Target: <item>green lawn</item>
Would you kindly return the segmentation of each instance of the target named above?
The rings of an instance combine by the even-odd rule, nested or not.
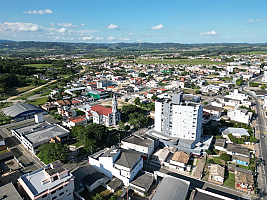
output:
[[[267,51],[252,51],[248,52],[240,53],[241,54],[267,54]]]
[[[225,178],[224,185],[230,187],[235,188],[235,174],[233,173],[226,172],[228,173],[226,177],[225,175]]]
[[[48,99],[48,97],[42,97],[44,98],[40,98],[28,101],[28,103],[35,105],[42,105],[46,103],[47,103]]]
[[[52,64],[28,64],[24,66],[29,66],[37,68],[48,68],[52,66]]]

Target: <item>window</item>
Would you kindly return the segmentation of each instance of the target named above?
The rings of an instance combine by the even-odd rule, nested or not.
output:
[[[58,195],[61,196],[65,193],[63,192],[62,192]]]
[[[71,194],[70,192],[67,196],[71,195]]]
[[[42,198],[46,198],[47,196],[47,194],[46,194],[42,196]]]
[[[57,196],[55,196],[51,199],[53,200],[57,199]]]
[[[56,192],[56,190],[55,190],[51,192],[51,194],[55,194]]]
[[[62,186],[57,189],[59,190],[63,189],[63,186]]]
[[[54,181],[58,180],[58,176],[57,175],[54,177]]]

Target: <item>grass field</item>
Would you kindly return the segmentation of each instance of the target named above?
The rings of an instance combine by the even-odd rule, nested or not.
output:
[[[267,55],[267,51],[252,51],[248,52],[240,53],[241,54],[254,54],[258,55],[259,54],[263,54]]]
[[[185,65],[195,65],[199,64],[208,65],[226,64],[226,62],[215,62],[208,59],[197,59],[193,60],[189,59],[164,59],[163,61],[160,59],[136,59],[135,62],[139,64],[153,64],[157,63],[162,64],[169,64],[178,65],[176,64]]]
[[[235,188],[235,174],[233,173],[228,173],[228,178],[227,176],[225,182],[224,180],[224,185],[228,186],[229,187]]]
[[[37,68],[47,68],[52,66],[52,64],[28,64],[24,66],[29,66]]]
[[[28,101],[28,103],[35,105],[42,105],[46,103],[47,103],[48,99],[48,97],[44,97],[40,98]]]

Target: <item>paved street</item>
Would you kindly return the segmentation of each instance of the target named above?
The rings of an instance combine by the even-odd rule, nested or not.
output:
[[[256,136],[259,140],[260,141],[258,145],[259,152],[255,154],[261,158],[265,161],[267,161],[267,155],[266,142],[266,138],[264,132],[266,132],[266,120],[262,109],[260,103],[257,98],[249,92],[247,92],[248,96],[249,94],[255,102],[256,106],[256,111],[258,115],[257,117],[256,132]],[[258,172],[260,173],[258,177],[259,189],[259,194],[263,199],[267,199],[267,187],[266,182],[267,176],[266,171],[267,173],[267,167],[263,162],[259,168],[258,167]]]

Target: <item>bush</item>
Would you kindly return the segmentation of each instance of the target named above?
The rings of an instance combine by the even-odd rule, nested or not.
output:
[[[231,156],[225,153],[223,153],[220,155],[220,159],[221,159],[225,161],[230,161],[231,160]]]

